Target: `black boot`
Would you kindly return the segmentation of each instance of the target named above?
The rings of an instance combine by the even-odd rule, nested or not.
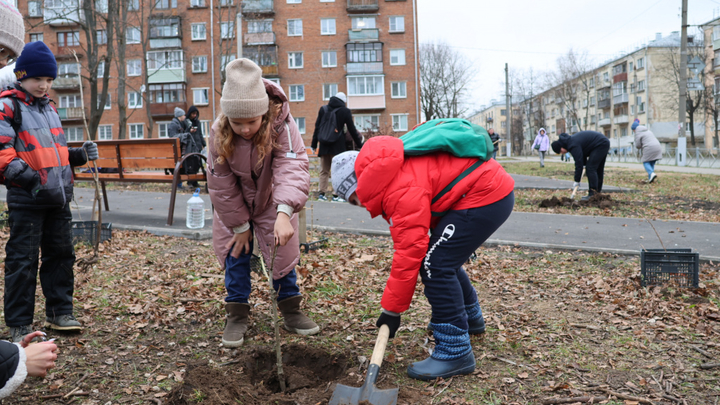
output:
[[[415,379],[424,380],[433,380],[437,378],[448,378],[457,375],[462,375],[471,374],[475,369],[475,360],[468,332],[451,324],[431,324],[433,328],[436,345],[432,355],[428,358],[422,361],[416,362],[410,365],[407,370],[408,376]]]

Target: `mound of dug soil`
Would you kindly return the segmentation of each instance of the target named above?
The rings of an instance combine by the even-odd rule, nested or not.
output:
[[[593,207],[603,209],[613,207],[614,201],[609,194],[595,194],[588,201],[574,200],[567,197],[563,197],[559,198],[555,196],[549,199],[545,199],[540,202],[539,207],[544,208],[567,207],[573,208],[574,207]]]
[[[188,365],[184,380],[171,391],[167,403],[179,405],[203,403],[208,405],[241,403],[245,405],[288,404],[308,404],[327,403],[332,395],[331,382],[335,382],[345,376],[348,365],[348,354],[330,354],[315,348],[299,345],[282,347],[283,359],[283,368],[286,384],[286,392],[281,394],[276,364],[276,353],[269,347],[242,348],[244,352],[231,365],[220,367],[203,364]]]

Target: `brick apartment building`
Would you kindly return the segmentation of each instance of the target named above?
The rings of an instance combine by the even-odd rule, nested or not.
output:
[[[252,59],[262,67],[265,77],[280,84],[291,101],[291,111],[309,147],[319,107],[338,91],[345,92],[359,130],[404,133],[419,121],[416,0],[110,0],[125,4],[127,16],[116,20],[115,54],[110,61],[109,99],[105,106],[95,139],[166,137],[175,106],[187,110],[192,105],[198,106],[205,136],[213,120],[219,113],[224,66],[239,55]],[[90,95],[87,77],[98,74],[89,71],[86,55],[88,31],[82,29],[84,10],[79,0],[18,0],[18,8],[25,17],[27,41],[43,40],[56,55],[60,72],[50,95],[56,102],[68,140],[89,139],[83,128],[82,107],[89,114]],[[94,30],[100,56],[107,53],[108,0],[95,0],[94,7],[98,23]],[[126,87],[119,90],[119,68],[124,70]],[[125,42],[125,51],[117,56],[120,39]],[[84,93],[81,98],[78,75],[82,76]],[[126,110],[125,124],[121,123],[121,106]],[[76,64],[72,51],[78,54],[81,65]],[[127,130],[121,136],[120,125]]]

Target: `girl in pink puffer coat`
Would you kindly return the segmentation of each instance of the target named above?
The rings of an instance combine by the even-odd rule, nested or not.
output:
[[[297,214],[304,206],[308,197],[310,182],[308,159],[303,141],[296,124],[290,113],[287,97],[279,86],[261,78],[261,69],[249,59],[237,59],[228,64],[221,100],[222,113],[213,124],[209,137],[208,176],[208,188],[215,211],[213,221],[213,244],[218,260],[225,270],[226,300],[226,324],[222,340],[224,347],[236,347],[242,344],[247,330],[250,307],[248,300],[251,289],[250,260],[253,247],[253,230],[264,256],[269,261],[277,245],[277,253],[272,271],[273,285],[277,293],[278,307],[284,318],[284,329],[304,335],[319,333],[319,327],[299,309],[302,300],[294,268],[300,257]]]

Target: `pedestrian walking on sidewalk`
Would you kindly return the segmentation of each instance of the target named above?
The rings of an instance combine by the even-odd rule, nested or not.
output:
[[[268,267],[275,248],[277,251],[272,270],[273,286],[277,294],[278,307],[283,316],[285,329],[305,336],[319,333],[319,327],[300,310],[302,300],[295,269],[300,257],[300,245],[298,233],[298,212],[302,210],[307,200],[310,186],[309,163],[304,143],[290,110],[289,102],[281,87],[270,81],[261,78],[262,70],[250,59],[236,59],[228,64],[221,100],[222,112],[213,124],[209,138],[208,171],[208,185],[210,197],[214,207],[213,230],[213,247],[220,264],[225,269],[226,303],[226,324],[221,343],[227,347],[237,347],[243,343],[251,307],[248,300],[251,290],[251,276],[250,261],[253,248],[253,230]]]
[[[549,150],[550,146],[549,138],[544,128],[540,128],[532,146],[533,149],[537,150],[540,158],[540,166],[544,168],[544,158],[547,151]]]
[[[586,173],[588,180],[589,192],[587,196],[582,197],[582,200],[587,200],[594,195],[602,192],[605,164],[608,152],[610,148],[610,143],[607,137],[601,133],[593,131],[581,131],[571,136],[565,133],[559,134],[559,140],[552,142],[552,149],[557,154],[569,152],[572,156],[575,163],[575,171],[573,188],[577,187],[581,179],[584,166],[586,169]]]
[[[69,148],[66,143],[60,118],[48,95],[58,71],[55,56],[44,43],[39,41],[26,44],[14,67],[17,80],[13,87],[0,93],[0,172],[7,188],[8,219],[10,235],[6,245],[4,311],[6,323],[10,328],[12,340],[18,342],[31,331],[34,315],[39,256],[42,251],[39,275],[45,300],[46,328],[67,331],[79,331],[83,328],[73,314],[74,277],[73,270],[75,259],[71,225],[72,219],[70,204],[73,198],[72,166],[83,166],[89,160],[98,160],[98,147],[93,141],[86,141],[81,148]]]
[[[652,132],[644,126],[640,124],[636,118],[631,127],[635,133],[634,142],[636,148],[642,152],[640,160],[642,161],[645,169],[648,174],[648,183],[654,182],[658,177],[655,171],[655,163],[662,158],[662,149],[660,143]]]
[[[500,138],[498,134],[496,134],[493,128],[489,128],[487,131],[490,137],[490,139],[493,143],[494,148],[492,156],[493,159],[496,159],[496,156],[499,149],[499,144]]]
[[[462,266],[482,243],[506,221],[514,205],[513,180],[496,160],[490,159],[477,166],[478,158],[460,158],[448,153],[434,153],[417,156],[405,156],[402,139],[379,135],[368,140],[360,152],[348,151],[333,158],[333,187],[352,204],[365,207],[373,218],[381,214],[389,223],[395,251],[390,272],[381,302],[382,311],[375,326],[387,325],[393,338],[401,323],[401,314],[409,309],[419,272],[425,288],[425,294],[432,308],[432,315],[429,327],[433,332],[436,345],[431,357],[408,366],[408,375],[415,379],[428,380],[472,373],[476,366],[469,335],[484,333],[485,324],[476,292]],[[435,201],[444,188],[457,179],[462,179]]]
[[[311,143],[311,147],[320,159],[321,165],[321,170],[319,176],[318,200],[327,201],[328,199],[325,195],[328,186],[331,169],[332,160],[334,156],[346,151],[347,145],[346,134],[344,133],[345,127],[356,146],[362,147],[362,138],[355,127],[353,118],[350,109],[346,107],[347,97],[343,92],[339,92],[329,100],[328,104],[320,108],[316,122]],[[323,122],[331,118],[330,114],[334,114],[336,123],[333,128],[336,133],[334,142],[324,142],[320,133]],[[344,202],[346,201],[333,192],[332,202]]]

